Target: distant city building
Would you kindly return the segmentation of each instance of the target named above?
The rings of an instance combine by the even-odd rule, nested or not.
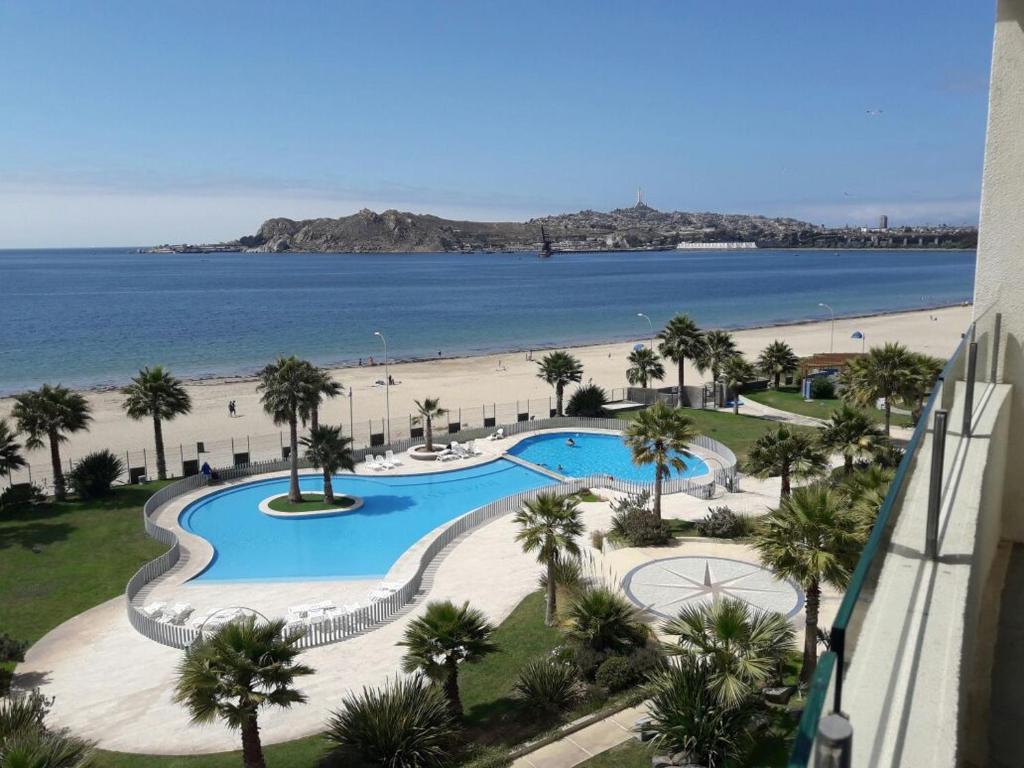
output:
[[[677,249],[686,250],[696,250],[713,249],[717,250],[726,249],[730,250],[735,249],[756,249],[757,245],[755,241],[747,241],[743,242],[682,242],[677,245]]]
[[[879,220],[878,227],[881,230],[888,230],[888,219],[887,215],[883,214],[879,216]]]

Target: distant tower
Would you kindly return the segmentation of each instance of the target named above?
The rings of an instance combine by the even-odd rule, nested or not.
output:
[[[888,219],[887,215],[883,214],[879,216],[879,220],[878,227],[881,230],[888,230]]]
[[[635,207],[641,207],[645,206],[645,204],[642,187],[638,186],[637,189],[637,199]]]

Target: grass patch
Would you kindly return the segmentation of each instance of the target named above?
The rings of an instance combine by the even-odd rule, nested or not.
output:
[[[673,537],[694,536],[699,535],[695,521],[667,518],[664,521]]]
[[[841,407],[842,401],[838,398],[805,401],[799,389],[791,387],[785,387],[778,390],[766,390],[744,393],[743,396],[764,405],[797,414],[822,419],[829,419],[833,411]],[[893,426],[912,426],[912,421],[909,415],[892,413],[891,422]],[[875,408],[862,409],[879,425],[884,424],[884,412]]]
[[[585,489],[573,495],[573,497],[577,499],[581,502],[587,503],[600,502],[605,500],[604,498],[596,494],[591,489]]]
[[[334,504],[327,504],[322,493],[302,493],[300,502],[296,503],[289,501],[288,497],[284,496],[271,500],[268,504],[269,508],[277,512],[296,513],[346,509],[352,507],[356,501],[349,497],[336,497]]]

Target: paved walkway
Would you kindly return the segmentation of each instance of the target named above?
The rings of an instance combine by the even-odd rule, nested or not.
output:
[[[646,705],[641,705],[621,711],[519,758],[512,763],[512,768],[571,768],[584,762],[594,756],[625,742],[634,736],[632,729],[637,720],[646,715]]]

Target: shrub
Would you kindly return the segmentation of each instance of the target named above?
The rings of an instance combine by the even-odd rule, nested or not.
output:
[[[583,567],[578,557],[560,557],[554,564],[554,574],[556,586],[568,593],[572,593],[579,589],[584,583]],[[545,591],[547,587],[547,571],[545,568],[539,579],[539,587]]]
[[[20,483],[7,488],[0,496],[0,508],[14,508],[38,504],[44,502],[46,498],[42,490],[38,487],[29,483]]]
[[[608,403],[607,395],[604,389],[596,385],[586,385],[578,387],[570,398],[565,410],[566,415],[572,416],[598,418],[608,416],[604,406]]]
[[[816,377],[812,379],[810,387],[810,395],[812,399],[834,399],[836,395],[835,383],[830,378],[824,377]]]
[[[567,611],[568,624],[566,638],[577,647],[585,647],[600,653],[613,654],[628,653],[645,644],[650,636],[650,629],[642,621],[637,610],[625,597],[604,586],[594,586],[580,590]]]
[[[748,516],[735,513],[727,506],[709,507],[709,514],[704,518],[696,522],[697,529],[701,536],[716,538],[734,538],[751,534],[754,526],[753,520]]]
[[[541,658],[528,663],[521,671],[514,688],[527,704],[545,712],[557,712],[564,711],[572,707],[579,695],[577,673],[573,665],[551,658]]]
[[[671,531],[665,523],[657,518],[649,508],[650,493],[646,491],[638,494],[631,494],[611,504],[613,514],[610,533],[632,546],[653,546],[665,544],[672,540]]]
[[[664,654],[657,645],[650,643],[625,656],[611,656],[604,660],[596,670],[595,682],[603,686],[611,693],[616,693],[637,685],[647,680],[649,676],[663,669],[665,665]]]
[[[24,661],[24,652],[29,645],[22,641],[15,640],[5,633],[0,635],[0,665]],[[9,693],[13,672],[0,667],[0,697],[5,696]]]
[[[603,531],[599,530],[593,530],[591,533],[591,544],[594,549],[601,551],[603,547],[605,535]]]
[[[118,480],[124,470],[123,462],[108,450],[102,450],[89,454],[80,460],[69,475],[69,481],[76,494],[83,499],[90,499],[102,497],[108,495],[114,482]]]

